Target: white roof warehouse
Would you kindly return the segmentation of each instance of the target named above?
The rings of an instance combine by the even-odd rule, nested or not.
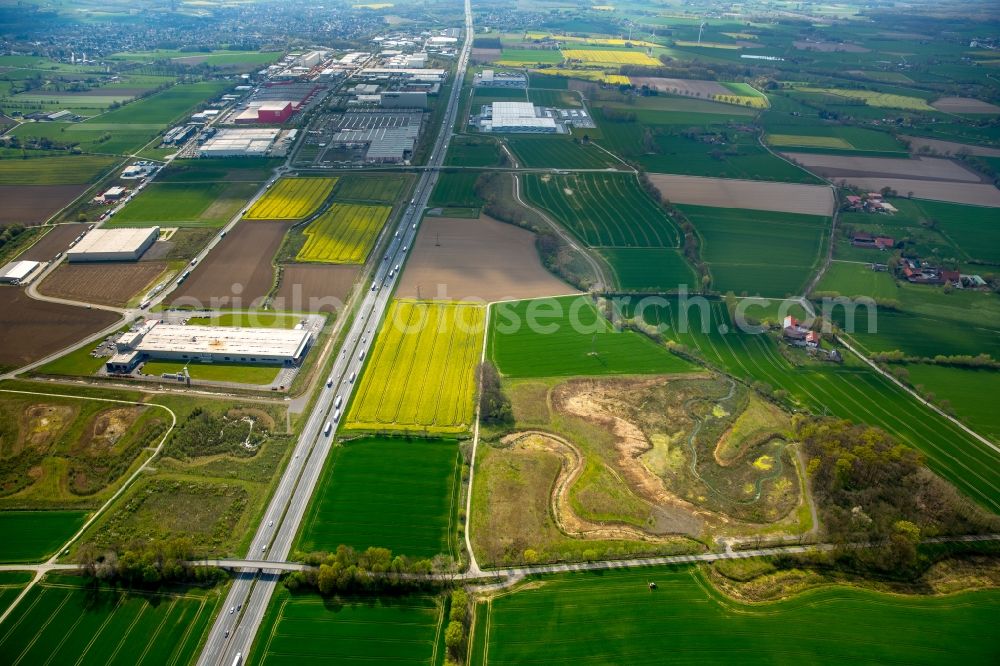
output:
[[[67,250],[67,257],[70,262],[105,261],[136,261],[159,237],[159,227],[145,228],[99,229],[90,230],[74,247]]]
[[[116,343],[118,353],[107,364],[109,372],[130,372],[141,360],[150,359],[207,362],[258,363],[290,365],[300,363],[311,343],[311,332],[305,329],[289,329],[165,325],[155,321],[149,321],[140,329],[122,334]]]

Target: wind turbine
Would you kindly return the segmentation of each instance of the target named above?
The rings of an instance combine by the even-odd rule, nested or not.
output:
[[[700,26],[699,31],[699,33],[697,43],[699,44],[701,43],[703,28],[707,25],[707,21],[703,21]]]

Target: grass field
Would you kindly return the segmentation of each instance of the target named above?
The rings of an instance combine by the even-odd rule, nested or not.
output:
[[[751,295],[780,296],[798,293],[817,267],[827,242],[829,220],[825,217],[787,213],[681,205],[681,209],[695,227],[703,242],[701,256],[709,265],[716,291]]]
[[[87,121],[82,124],[103,127],[110,125],[153,125],[166,126],[188,113],[200,103],[221,93],[233,84],[229,81],[217,80],[193,83],[179,84],[161,92],[126,105]]]
[[[629,85],[632,81],[625,75],[608,73],[603,71],[591,69],[551,68],[532,70],[533,74],[541,75],[545,77],[558,77],[571,78],[597,82],[612,85]]]
[[[697,291],[701,286],[693,270],[679,250],[671,248],[605,248],[600,251],[607,259],[614,272],[618,287],[625,291],[648,292],[676,291],[680,285],[687,285],[690,291]]]
[[[475,194],[475,185],[480,173],[475,171],[451,172],[444,171],[440,173],[436,184],[428,201],[428,206],[457,207],[478,207],[483,203]]]
[[[620,374],[662,374],[694,370],[693,366],[642,335],[632,331],[617,331],[604,319],[586,296],[568,296],[503,303],[493,306],[487,352],[502,374],[511,378]]]
[[[297,549],[304,552],[333,551],[342,544],[361,550],[371,546],[389,548],[393,553],[419,558],[430,558],[440,553],[449,554],[453,528],[458,450],[455,442],[438,440],[409,440],[397,438],[373,438],[350,441],[333,448],[327,460],[318,491],[313,498],[301,530]]]
[[[546,175],[524,174],[522,179],[524,196],[532,203],[544,209],[587,244],[594,247],[678,247],[679,234],[675,224],[660,207],[641,189],[633,174],[601,174]]]
[[[651,325],[663,324],[668,338],[699,355],[709,363],[749,382],[759,381],[773,389],[787,391],[787,401],[796,408],[848,419],[882,428],[925,454],[929,466],[980,504],[994,512],[1000,509],[1000,456],[869,368],[853,361],[842,365],[793,365],[781,353],[773,336],[741,331],[735,326],[723,302],[715,301],[704,311],[694,304],[690,305],[687,325],[681,323],[678,304],[675,300],[670,306],[647,308],[642,317]],[[745,313],[750,317],[760,317],[764,311],[751,307]]]
[[[77,511],[2,511],[0,515],[0,533],[5,535],[4,545],[0,545],[0,563],[29,562],[39,562],[49,557],[82,526],[87,516],[87,512]]]
[[[244,217],[251,220],[291,220],[305,218],[317,210],[330,194],[338,178],[283,178],[275,183],[262,198],[252,206]]]
[[[32,590],[0,627],[0,653],[5,663],[17,664],[67,663],[86,664],[189,664],[197,655],[197,650],[221,600],[220,590],[191,590],[179,593],[149,593],[131,592],[103,587],[96,589],[84,585],[82,578],[50,575]]]
[[[290,666],[305,663],[335,663],[339,665],[388,664],[433,666],[440,662],[439,632],[444,619],[443,605],[437,598],[428,596],[384,597],[359,599],[343,599],[333,603],[314,595],[292,595],[280,587],[266,613],[248,662],[251,666]]]
[[[524,137],[512,136],[507,139],[507,144],[518,160],[519,166],[533,168],[556,168],[569,169],[573,168],[600,169],[614,166],[621,167],[622,163],[592,144],[579,144],[566,137],[546,137],[542,136]]]
[[[0,185],[45,185],[88,184],[95,181],[117,161],[111,157],[88,155],[63,156],[41,157],[29,159],[0,159]]]
[[[5,571],[0,573],[0,612],[6,611],[27,584],[31,581],[33,574],[27,571]]]
[[[825,293],[834,292],[842,296],[852,297],[857,296],[866,296],[877,300],[884,299],[896,299],[898,290],[893,277],[888,271],[873,271],[865,264],[833,261],[816,287],[816,291]]]
[[[159,376],[165,373],[178,373],[186,366],[192,379],[219,382],[231,382],[255,385],[267,385],[274,381],[281,367],[277,365],[247,364],[231,363],[201,363],[194,361],[147,361],[142,365],[141,372],[146,375]]]
[[[771,146],[785,147],[789,146],[800,147],[827,148],[852,150],[853,146],[844,139],[837,137],[779,134],[769,134],[765,137],[767,141]]]
[[[641,51],[628,50],[578,49],[563,49],[562,54],[566,59],[578,61],[588,65],[636,65],[654,67],[661,66],[660,62]]]
[[[557,64],[562,62],[564,58],[562,53],[557,50],[525,49],[506,49],[505,47],[500,57],[493,61],[500,65],[517,67],[526,65],[543,64]]]
[[[253,195],[260,186],[256,183],[235,182],[177,183],[158,183],[154,182],[108,222],[107,227],[151,226],[163,223],[167,226],[192,227],[219,227],[229,221]]]
[[[476,370],[479,360],[484,332],[485,307],[479,305],[420,302],[398,300],[393,302],[371,350],[356,393],[347,412],[348,427],[357,429],[447,434],[466,432],[472,425]]]
[[[715,592],[697,569],[677,567],[605,572],[600,574],[568,574],[540,580],[535,586],[502,594],[478,605],[469,664],[663,664],[666,656],[684,663],[772,664],[777,663],[843,664],[852,662],[930,664],[946,662],[974,664],[995,663],[998,655],[997,642],[983,639],[980,619],[1000,610],[1000,592],[993,590],[938,597],[906,597],[844,587],[832,587],[801,594],[782,601],[752,605],[735,602]],[[657,582],[657,590],[648,590],[649,581]]]
[[[403,190],[411,179],[408,175],[380,173],[382,174],[347,174],[339,178],[335,192],[335,200],[340,200],[393,203],[399,198]]]
[[[876,91],[829,88],[802,87],[797,89],[803,92],[812,93],[820,93],[855,100],[861,100],[868,106],[880,108],[890,108],[917,111],[935,111],[925,100],[915,97],[880,92]]]
[[[957,416],[980,434],[996,442],[1000,442],[1000,415],[995,408],[994,395],[994,388],[1000,377],[1000,372],[986,369],[972,369],[922,364],[907,364],[906,368],[910,383],[924,393],[932,393],[937,401],[946,400]]]
[[[1000,263],[1000,224],[996,223],[997,213],[996,209],[965,205],[926,201],[919,201],[918,205],[925,217],[936,222],[937,228],[943,233],[971,258],[995,264]]]
[[[389,206],[376,206],[334,203],[324,214],[310,223],[303,232],[307,238],[306,242],[295,258],[299,261],[312,262],[362,264],[372,248],[379,232],[393,209]]]

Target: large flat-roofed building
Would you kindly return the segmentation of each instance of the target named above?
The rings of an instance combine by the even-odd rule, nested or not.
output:
[[[117,353],[105,364],[109,373],[130,373],[139,363],[150,359],[212,363],[280,364],[290,366],[299,364],[304,357],[312,340],[312,333],[306,329],[287,329],[167,325],[154,320],[121,335],[116,342]]]
[[[554,119],[550,117],[543,117],[538,115],[535,105],[529,102],[494,102],[488,115],[481,122],[480,127],[485,132],[514,132],[557,133],[559,129]]]
[[[281,131],[276,128],[260,128],[258,129],[221,129],[211,138],[205,141],[199,148],[199,156],[206,157],[249,156],[257,157],[265,156],[273,147]]]
[[[126,261],[136,261],[159,238],[159,227],[146,228],[96,229],[90,231],[73,247],[67,250],[67,259],[71,262]]]
[[[34,261],[20,260],[22,261],[13,261],[0,268],[0,283],[5,284],[19,285],[28,283],[42,265],[40,262]]]
[[[416,108],[423,109],[427,108],[427,93],[424,91],[388,91],[382,93],[380,99],[381,106],[384,108]]]

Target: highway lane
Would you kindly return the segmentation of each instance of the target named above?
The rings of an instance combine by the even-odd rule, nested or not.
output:
[[[391,299],[394,287],[414,241],[422,212],[437,180],[438,170],[429,170],[423,173],[388,245],[385,259],[379,261],[373,273],[373,282],[364,294],[341,352],[335,360],[329,381],[324,385],[296,443],[293,454],[250,545],[246,559],[283,561],[287,558],[333,442],[337,426],[362,368],[369,347]],[[204,666],[222,665],[229,666],[248,653],[278,580],[278,572],[262,567],[241,570],[232,585],[226,601],[209,634],[198,663]],[[442,124],[428,161],[433,167],[442,165],[452,135],[472,42],[470,1],[465,2],[465,40],[457,63],[455,79]],[[340,396],[340,406],[334,406]]]

